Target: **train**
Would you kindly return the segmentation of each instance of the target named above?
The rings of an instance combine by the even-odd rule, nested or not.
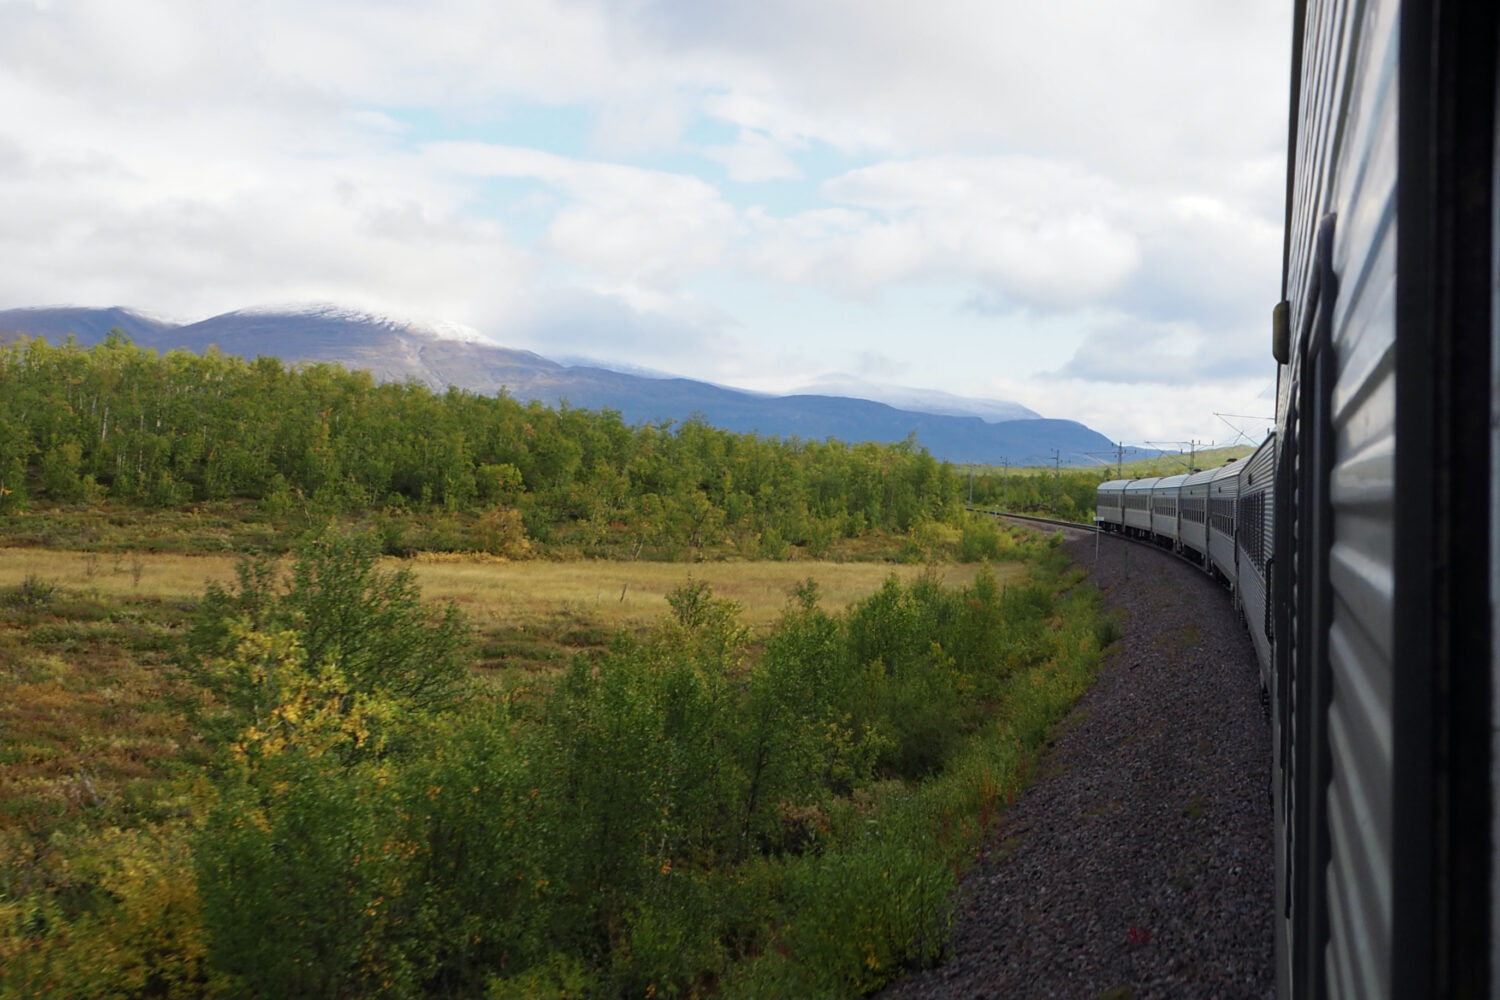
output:
[[[1218,468],[1160,477],[1109,480],[1100,484],[1096,490],[1095,523],[1100,531],[1123,533],[1169,547],[1224,582],[1232,591],[1237,607],[1245,617],[1261,669],[1262,690],[1268,695],[1273,685],[1270,569],[1275,495],[1274,482],[1277,437],[1273,431],[1244,461],[1232,461]]]
[[[1098,528],[1140,535],[1179,549],[1230,585],[1257,651],[1274,752],[1269,790],[1275,834],[1275,952],[1277,995],[1285,1000],[1500,997],[1500,796],[1496,795],[1500,712],[1495,604],[1500,594],[1500,343],[1500,4],[1483,0],[1294,0],[1282,283],[1269,328],[1277,379],[1275,428],[1249,458],[1222,468],[1156,479],[1104,482],[1097,491]]]

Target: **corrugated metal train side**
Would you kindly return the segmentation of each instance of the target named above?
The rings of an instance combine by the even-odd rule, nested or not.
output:
[[[1271,689],[1271,607],[1269,581],[1271,564],[1275,494],[1273,489],[1277,436],[1272,432],[1251,456],[1238,465],[1239,493],[1236,514],[1235,538],[1238,603],[1247,625],[1261,670],[1262,688],[1267,694]]]
[[[1295,28],[1278,385],[1278,432],[1271,582],[1278,994],[1291,999],[1494,996],[1494,648],[1490,556],[1492,521],[1489,421],[1494,409],[1491,378],[1497,20],[1494,3],[1372,0],[1297,0]]]

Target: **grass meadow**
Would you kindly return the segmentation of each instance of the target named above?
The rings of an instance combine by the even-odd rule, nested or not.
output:
[[[634,561],[504,561],[482,557],[422,555],[410,560],[382,559],[382,569],[410,569],[427,601],[457,603],[482,632],[489,625],[508,628],[564,619],[609,628],[638,628],[658,621],[669,611],[665,595],[690,578],[708,583],[718,597],[738,603],[741,623],[753,629],[764,628],[781,615],[792,587],[814,579],[828,607],[841,608],[874,592],[892,575],[906,584],[929,569],[920,565],[865,562],[786,561],[681,563]],[[234,581],[237,556],[142,552],[100,553],[11,546],[0,550],[0,590],[17,587],[30,577],[78,594],[164,601],[196,600],[210,582],[224,587]],[[980,564],[940,564],[932,568],[944,586],[963,586],[972,580]],[[1023,572],[1018,564],[997,564],[992,570],[1002,582]]]

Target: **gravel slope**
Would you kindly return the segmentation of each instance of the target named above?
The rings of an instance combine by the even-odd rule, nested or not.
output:
[[[1227,593],[1201,571],[1161,551],[1104,537],[1096,564],[1093,532],[1070,532],[1067,549],[1105,595],[1105,607],[1123,613],[1123,637],[1094,685],[1059,729],[1039,768],[1040,778],[1007,813],[983,861],[970,873],[961,891],[951,957],[944,965],[910,975],[880,995],[895,1000],[965,998],[1260,998],[1274,996],[1272,941],[1273,879],[1269,727],[1260,708],[1257,659]]]

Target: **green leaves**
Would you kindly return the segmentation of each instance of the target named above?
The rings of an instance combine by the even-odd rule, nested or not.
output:
[[[439,395],[416,383],[376,385],[368,373],[311,363],[288,371],[275,359],[242,360],[217,354],[154,353],[114,335],[90,350],[31,341],[0,347],[0,514],[24,509],[29,494],[57,503],[116,501],[153,509],[231,497],[254,500],[278,520],[358,517],[400,509],[458,518],[462,530],[429,535],[428,544],[520,556],[526,539],[569,553],[682,559],[718,551],[782,560],[799,551],[822,557],[842,541],[875,531],[904,536],[936,521],[956,525],[963,515],[955,472],[908,441],[895,446],[766,439],[717,430],[699,420],[626,427],[617,413],[584,411],[453,391]],[[525,528],[508,520],[516,510]]]
[[[423,606],[410,574],[377,569],[378,541],[373,536],[328,534],[305,544],[286,584],[279,584],[270,563],[244,560],[238,568],[239,586],[233,594],[211,586],[195,615],[185,643],[184,664],[189,674],[218,698],[207,717],[219,739],[263,721],[298,690],[312,683],[334,684],[347,690],[334,697],[342,714],[354,710],[358,697],[390,704],[383,714],[400,713],[421,717],[456,706],[467,685],[467,628],[454,607],[436,611]]]
[[[423,608],[410,579],[377,569],[372,540],[332,536],[308,546],[284,580],[266,563],[244,563],[235,592],[210,591],[189,634],[185,662],[221,708],[221,764],[192,846],[207,965],[216,982],[243,996],[519,997],[862,995],[944,949],[955,878],[1050,725],[1082,689],[1100,653],[1096,606],[1043,568],[1036,583],[1002,589],[984,572],[965,590],[945,590],[930,576],[905,587],[896,580],[842,614],[825,610],[812,583],[797,587],[757,661],[734,605],[691,578],[670,594],[671,618],[644,636],[620,636],[601,658],[578,657],[546,697],[513,703],[441,681],[446,664],[462,666],[461,638],[449,616]],[[436,664],[439,682],[417,683]]]

